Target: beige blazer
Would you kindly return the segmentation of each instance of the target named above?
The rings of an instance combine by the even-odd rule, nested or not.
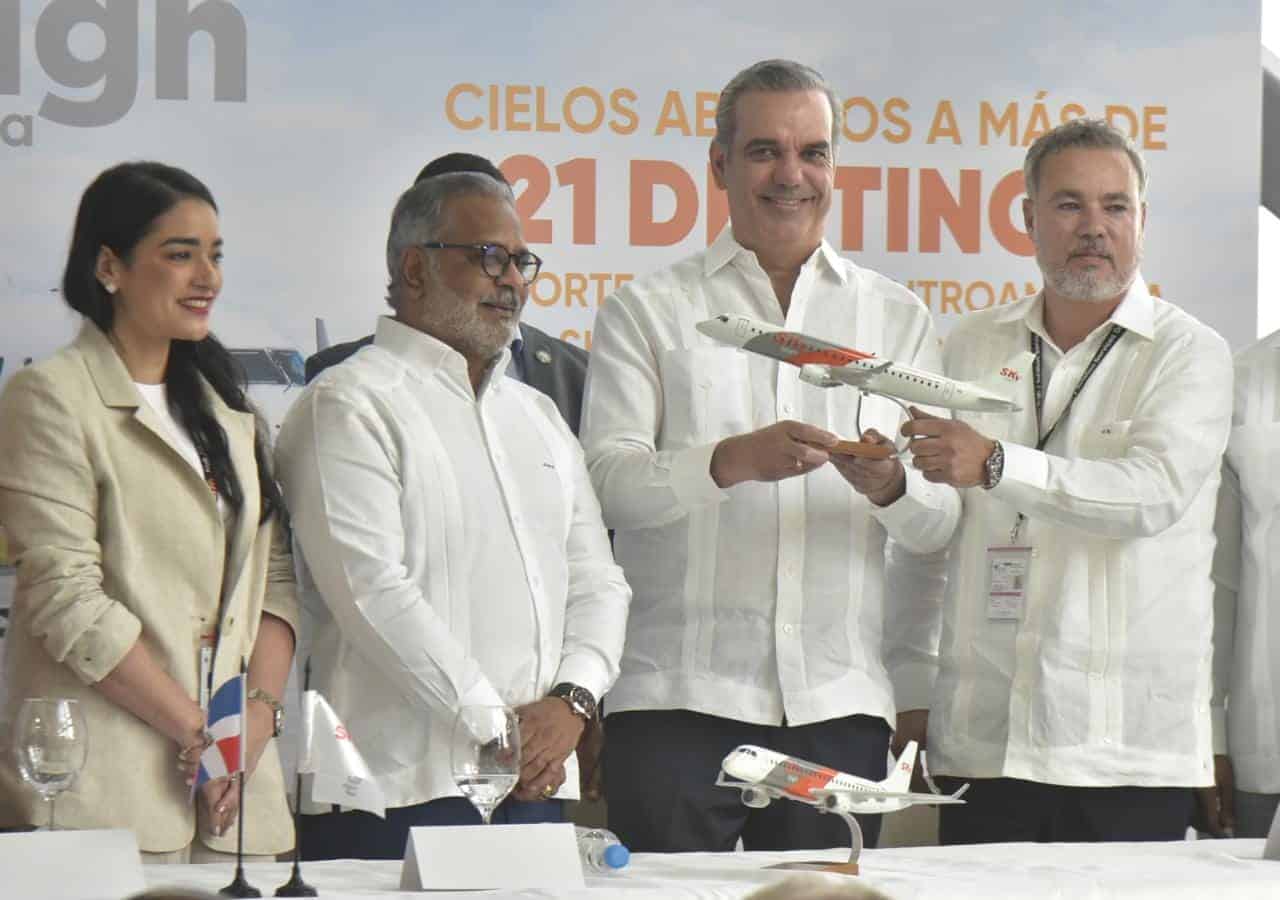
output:
[[[231,410],[206,386],[216,417],[227,433],[231,459],[245,492],[244,510],[226,524],[205,481],[172,444],[164,425],[139,393],[113,347],[97,327],[87,322],[75,342],[50,358],[15,374],[0,397],[0,516],[17,562],[17,581],[6,648],[0,747],[11,747],[11,722],[24,696],[77,697],[86,713],[90,743],[88,761],[75,787],[57,800],[58,822],[76,828],[131,827],[143,852],[169,852],[189,845],[196,831],[196,815],[176,768],[177,746],[91,687],[114,668],[137,639],[145,641],[157,660],[194,699],[198,696],[200,638],[221,614],[213,682],[218,687],[250,655],[264,610],[297,627],[297,605],[292,560],[277,516],[260,527],[253,415]],[[280,765],[273,741],[246,787],[245,850],[255,854],[284,852],[294,844]],[[0,753],[0,826],[44,821],[42,801],[18,777],[12,752]],[[221,840],[201,832],[202,842],[217,850],[234,851],[234,828]]]

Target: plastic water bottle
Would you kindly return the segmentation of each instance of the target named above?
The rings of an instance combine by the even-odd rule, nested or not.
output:
[[[604,829],[575,826],[578,848],[583,867],[586,871],[603,872],[614,872],[626,866],[629,862],[630,852],[611,831]]]

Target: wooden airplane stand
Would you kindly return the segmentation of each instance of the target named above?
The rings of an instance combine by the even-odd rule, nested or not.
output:
[[[832,863],[818,860],[812,861],[801,861],[775,864],[766,868],[785,870],[797,870],[816,871],[855,876],[859,874],[859,859],[864,843],[861,827],[852,814],[841,811],[833,812],[844,820],[850,829],[851,842],[849,861],[842,863]],[[818,807],[819,812],[826,813],[825,809]]]

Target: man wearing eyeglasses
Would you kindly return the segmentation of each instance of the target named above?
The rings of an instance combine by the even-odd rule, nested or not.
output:
[[[302,851],[307,858],[400,858],[410,826],[478,822],[479,816],[456,786],[449,756],[454,717],[464,705],[510,705],[519,716],[523,749],[519,782],[492,820],[509,824],[561,820],[563,800],[577,797],[575,746],[600,697],[616,677],[630,592],[612,557],[578,443],[549,397],[505,375],[515,329],[541,261],[524,243],[509,188],[485,174],[455,173],[424,179],[402,195],[393,214],[387,245],[388,300],[395,314],[379,321],[372,346],[318,378],[292,407],[277,441],[278,474],[290,505],[305,601],[313,621],[313,681],[342,717],[388,800],[385,822],[358,810],[303,816]]]
[[[588,356],[584,349],[557,338],[522,320],[511,342],[511,357],[506,374],[537,389],[552,399],[572,431],[578,433]],[[430,161],[418,175],[415,183],[431,177],[454,172],[475,172],[488,175],[504,185],[508,183],[500,169],[485,157],[463,152],[450,152]],[[373,334],[357,340],[332,345],[307,358],[305,365],[305,379],[308,384],[324,370],[346,359],[373,341]]]

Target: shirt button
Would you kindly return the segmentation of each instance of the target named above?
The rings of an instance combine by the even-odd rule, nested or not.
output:
[[[793,630],[793,626],[789,624],[782,626],[782,631],[786,634],[791,634]]]
[[[788,416],[792,414],[792,406],[789,404],[783,404],[781,408],[782,413]]]

